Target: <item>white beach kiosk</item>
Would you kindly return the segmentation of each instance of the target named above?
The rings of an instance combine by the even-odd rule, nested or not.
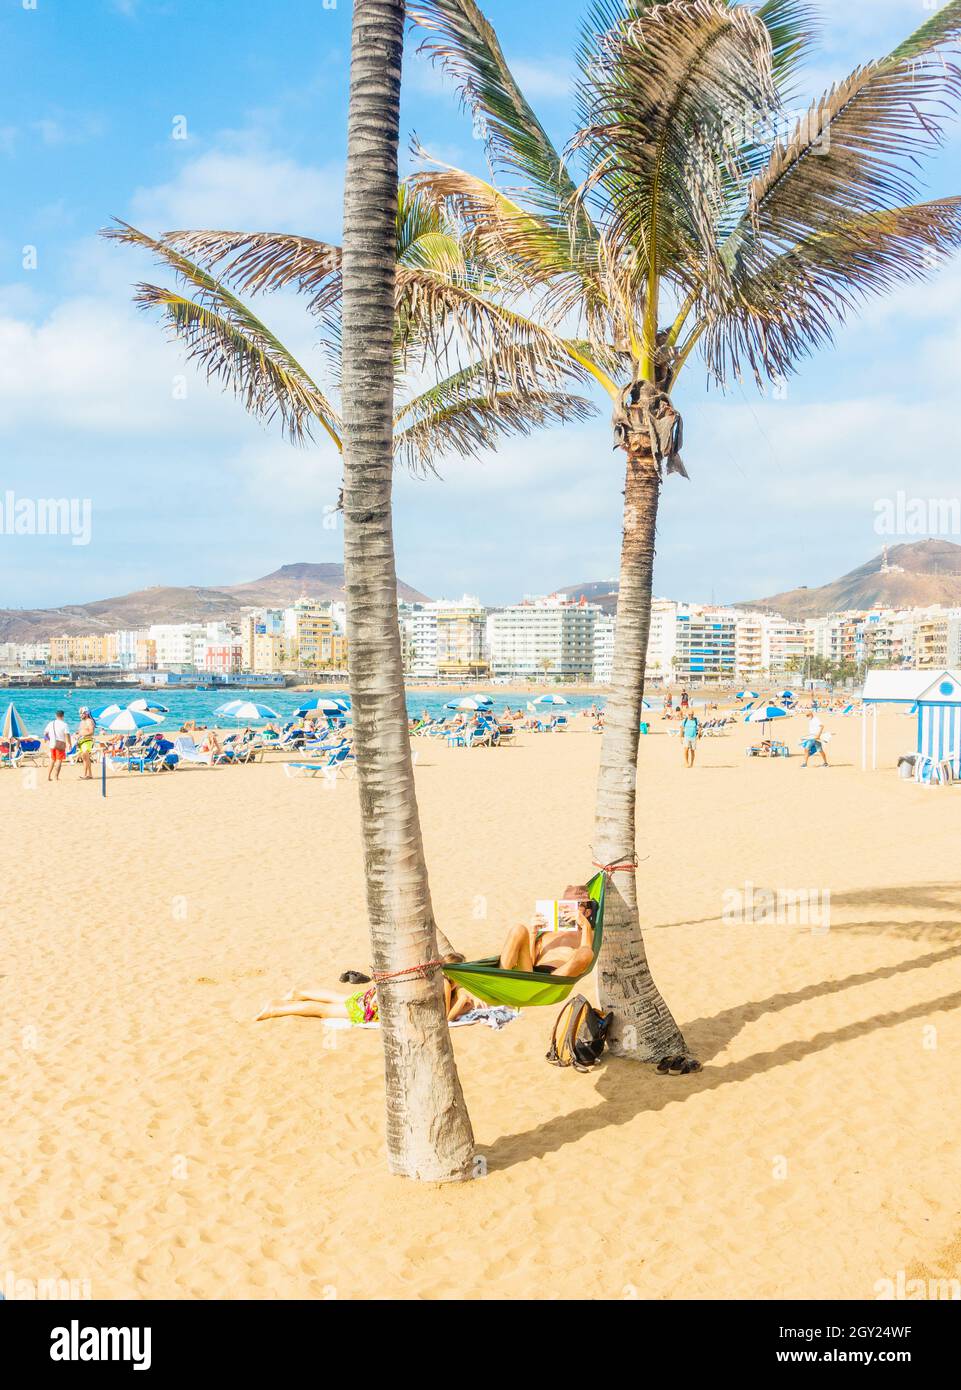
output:
[[[919,760],[927,760],[925,765],[934,770],[934,780],[942,781],[961,777],[961,671],[932,669],[920,671],[874,671],[867,674],[862,699],[862,770],[868,766],[868,713],[872,716],[872,769],[877,769],[878,741],[877,711],[880,705],[905,705],[917,714],[917,731],[916,750]]]

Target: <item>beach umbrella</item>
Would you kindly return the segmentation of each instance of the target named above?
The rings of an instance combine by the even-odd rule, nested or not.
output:
[[[311,712],[318,712],[327,716],[342,717],[348,712],[344,701],[324,696],[318,696],[309,700],[296,711],[297,715],[302,716]]]
[[[98,721],[106,730],[114,732],[133,732],[147,727],[151,727],[162,722],[162,716],[151,714],[146,711],[127,708],[115,713],[100,717]]]
[[[563,706],[569,703],[563,696],[555,694],[546,694],[535,698],[534,705],[546,704]]]
[[[129,703],[127,708],[135,710],[146,711],[150,713],[165,715],[170,712],[168,708],[156,702],[149,701],[142,697]]]
[[[763,735],[765,725],[769,721],[785,717],[790,717],[788,712],[780,706],[772,704],[761,704],[745,716],[744,722],[761,723]]]
[[[7,707],[3,720],[2,735],[5,739],[19,739],[29,736],[22,718],[12,702]]]
[[[740,700],[754,700],[758,698],[758,692],[746,690],[735,693],[735,699]]]
[[[119,703],[113,702],[109,704],[90,711],[93,718],[99,722],[122,712],[124,708]]]
[[[222,705],[215,710],[215,714],[222,715],[238,720],[253,721],[259,721],[279,718],[278,712],[268,706],[249,701],[233,700]]]
[[[489,697],[461,697],[460,699],[447,702],[444,707],[453,710],[457,709],[477,711],[491,709],[493,702]]]

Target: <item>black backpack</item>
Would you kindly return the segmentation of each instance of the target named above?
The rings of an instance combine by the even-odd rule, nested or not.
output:
[[[546,1055],[548,1061],[559,1067],[571,1067],[582,1072],[590,1071],[599,1060],[603,1051],[613,1015],[599,1013],[583,995],[576,994],[563,1006],[554,1024],[549,1051]]]

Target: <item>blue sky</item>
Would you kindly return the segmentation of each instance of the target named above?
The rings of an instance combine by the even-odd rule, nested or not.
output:
[[[130,304],[129,286],[150,268],[127,249],[100,242],[95,232],[116,214],[154,233],[180,226],[289,230],[334,240],[339,236],[351,6],[308,0],[72,0],[0,1],[0,50],[5,58],[0,108],[0,495],[91,497],[93,542],[0,535],[0,608],[80,602],[154,584],[239,582],[296,560],[341,560],[340,533],[323,526],[323,508],[337,498],[338,460],[324,445],[298,451],[184,367],[178,348]],[[655,589],[670,596],[727,601],[828,581],[879,551],[874,503],[902,489],[914,497],[957,495],[957,403],[961,377],[961,266],[952,262],[930,282],[871,305],[830,351],[805,365],[779,400],[737,387],[721,397],[695,365],[679,390],[691,483],[672,479],[664,490]],[[595,421],[510,442],[479,464],[447,461],[441,482],[396,479],[397,566],[402,578],[434,596],[474,591],[493,602],[616,573],[622,456],[612,451],[604,407]],[[487,12],[529,97],[561,145],[570,133],[570,59],[584,7],[579,0],[556,0],[548,7],[487,0]],[[890,48],[928,16],[923,0],[847,0],[824,7],[824,38],[808,83],[812,92]],[[402,129],[446,161],[483,169],[482,150],[456,100],[408,41]],[[300,304],[276,297],[258,301],[258,311],[320,376],[322,363]],[[961,190],[958,126],[925,176],[931,193]],[[23,267],[26,246],[36,247],[36,269]],[[172,139],[178,117],[185,118],[187,139]]]

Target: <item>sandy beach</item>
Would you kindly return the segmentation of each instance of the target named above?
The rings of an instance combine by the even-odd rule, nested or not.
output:
[[[355,785],[289,780],[278,763],[112,777],[106,801],[70,767],[59,787],[26,770],[0,772],[0,811],[19,834],[3,880],[0,1278],[86,1280],[93,1298],[500,1298],[568,1296],[561,1273],[577,1253],[579,1298],[870,1299],[899,1277],[959,1276],[961,1167],[952,1120],[961,1103],[961,888],[951,868],[961,791],[901,784],[890,765],[913,744],[913,721],[891,714],[881,721],[882,772],[860,772],[858,721],[832,717],[831,769],[744,758],[751,729],[703,742],[693,772],[659,720],[641,744],[638,852],[648,948],[656,978],[706,1068],[693,1078],[664,1078],[637,1064],[610,1060],[592,1076],[554,1069],[544,1061],[554,1010],[530,1009],[499,1034],[479,1025],[455,1031],[456,1056],[486,1177],[456,1188],[419,1187],[385,1173],[381,1047],[377,1031],[334,1031],[306,1018],[252,1022],[267,997],[368,964]],[[468,954],[496,948],[508,926],[529,916],[534,901],[589,873],[594,777],[600,742],[583,718],[565,735],[522,735],[514,748],[461,750],[417,740],[417,782],[436,911],[448,934]],[[830,927],[722,920],[745,888],[830,892]],[[797,718],[776,730],[796,748],[804,723]]]

